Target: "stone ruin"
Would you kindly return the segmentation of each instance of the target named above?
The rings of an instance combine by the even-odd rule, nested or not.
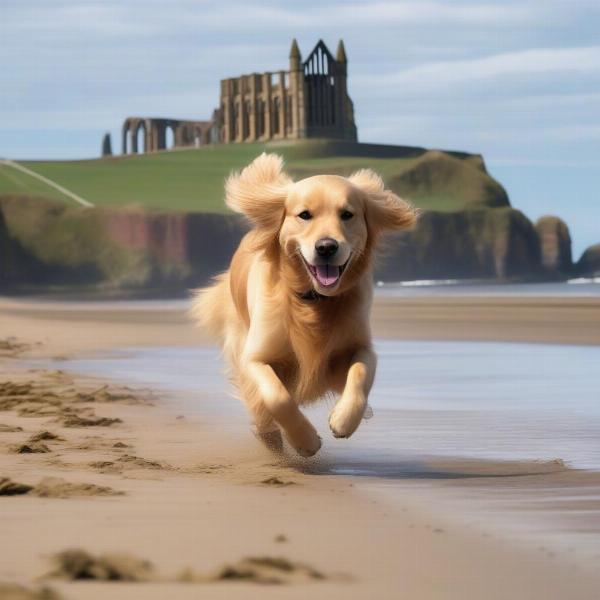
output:
[[[353,104],[347,92],[347,59],[343,41],[339,42],[335,58],[321,39],[303,62],[297,42],[293,40],[289,57],[289,70],[250,74],[221,80],[219,108],[214,111],[210,121],[192,121],[167,118],[127,117],[122,126],[122,154],[154,152],[173,148],[194,147],[217,143],[264,142],[274,140],[291,140],[307,138],[324,138],[357,141]]]

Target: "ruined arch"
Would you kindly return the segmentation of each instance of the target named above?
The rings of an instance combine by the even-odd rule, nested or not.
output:
[[[177,144],[176,141],[177,136],[176,128],[173,123],[167,122],[165,126],[165,142],[164,149],[169,150],[175,148]]]
[[[214,119],[210,121],[192,121],[173,119],[134,117],[129,117],[124,122],[122,130],[122,143],[123,153],[147,153],[208,144],[219,140],[214,140],[213,136],[219,131],[215,127]]]
[[[133,152],[138,153],[145,153],[147,148],[147,140],[148,134],[145,122],[141,119],[137,124],[134,131],[132,132],[133,138],[132,136],[133,145],[132,143]]]

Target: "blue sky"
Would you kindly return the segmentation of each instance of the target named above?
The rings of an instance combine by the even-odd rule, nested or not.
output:
[[[492,174],[506,186],[513,204],[532,218],[548,213],[561,215],[571,227],[576,256],[589,244],[600,241],[600,8],[599,0],[381,1],[228,2],[207,0],[0,0],[0,42],[3,58],[0,73],[0,158],[81,158],[98,156],[102,134],[109,130],[118,149],[120,124],[127,114],[207,119],[218,102],[218,79],[247,72],[286,69],[290,41],[296,37],[305,56],[320,37],[333,49],[343,36],[349,59],[349,84],[361,141],[417,145],[482,153]]]

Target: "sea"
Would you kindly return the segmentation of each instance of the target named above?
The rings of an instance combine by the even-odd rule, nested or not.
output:
[[[323,447],[314,463],[315,472],[349,478],[368,493],[378,494],[394,504],[412,497],[417,503],[421,493],[438,497],[449,514],[493,528],[503,535],[587,561],[600,558],[600,482],[572,486],[536,485],[535,478],[522,486],[518,476],[554,466],[592,475],[600,471],[600,346],[466,341],[415,341],[380,339],[374,341],[379,360],[377,376],[369,401],[373,414],[349,440],[335,440],[328,431],[327,416],[333,405],[333,398],[305,411],[323,438]],[[199,419],[229,420],[239,425],[237,434],[250,436],[245,409],[232,395],[217,348],[199,347],[131,347],[108,354],[85,356],[61,362],[61,368],[166,391],[163,400],[171,403],[175,412]],[[425,295],[584,297],[600,296],[600,278],[559,283],[499,285],[420,281],[377,285],[375,295],[387,297]],[[518,467],[511,480],[509,468],[501,488],[487,485],[485,464],[528,465],[524,472]],[[140,308],[161,305],[167,310],[186,307],[186,300],[137,303]],[[466,472],[460,467],[465,461],[485,466],[478,481],[477,469]]]

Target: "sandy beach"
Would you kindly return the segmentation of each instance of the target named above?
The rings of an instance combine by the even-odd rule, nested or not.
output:
[[[244,419],[186,411],[176,392],[65,371],[69,358],[108,355],[123,348],[195,347],[209,343],[186,319],[184,307],[145,303],[70,303],[0,300],[0,501],[1,509],[0,598],[199,598],[324,598],[499,599],[596,599],[600,581],[597,570],[600,473],[570,468],[561,461],[496,461],[473,458],[424,460],[418,466],[398,464],[392,487],[382,479],[335,474],[318,461],[274,458],[251,437]],[[411,339],[490,340],[590,345],[600,344],[600,299],[415,298],[387,299],[377,300],[372,324],[378,338]],[[584,551],[539,541],[535,535],[516,535],[506,519],[475,510],[477,503],[509,495],[518,517],[526,522],[528,512],[559,511],[597,542]],[[534,508],[533,500],[544,501],[544,509]]]

